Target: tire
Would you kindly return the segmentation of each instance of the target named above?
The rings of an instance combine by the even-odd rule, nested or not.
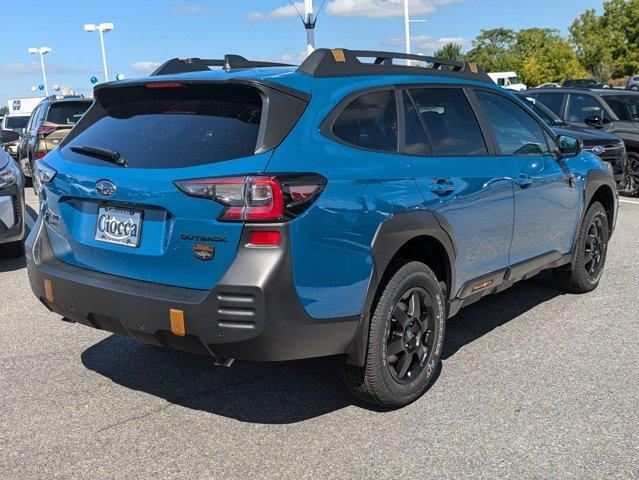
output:
[[[361,367],[345,364],[345,379],[347,387],[355,397],[366,402],[390,408],[401,407],[415,400],[425,392],[439,365],[445,330],[445,309],[444,294],[436,276],[429,267],[420,262],[412,261],[401,266],[385,285],[377,302],[371,319],[365,364]]]
[[[574,293],[586,293],[596,289],[602,276],[606,258],[609,235],[609,228],[607,214],[601,203],[595,201],[588,209],[580,227],[576,244],[573,262],[569,265],[553,270],[553,274],[558,287]]]
[[[0,258],[5,259],[16,258],[20,257],[24,255],[25,251],[24,241],[17,241],[3,244],[0,244]]]
[[[625,195],[632,196],[639,196],[639,154],[632,152],[628,152],[628,165],[627,174],[620,184],[619,191]]]

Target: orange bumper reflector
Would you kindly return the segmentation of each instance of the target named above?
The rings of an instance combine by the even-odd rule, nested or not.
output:
[[[185,328],[184,315],[184,311],[175,309],[170,309],[170,317],[171,329],[172,333],[176,335],[183,336],[186,334]]]
[[[52,283],[50,279],[44,279],[43,282],[44,283],[45,297],[49,302],[53,302],[54,298],[53,291]]]

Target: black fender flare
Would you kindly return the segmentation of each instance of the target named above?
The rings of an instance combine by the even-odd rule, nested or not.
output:
[[[441,244],[445,250],[448,257],[447,261],[449,284],[447,295],[449,300],[454,296],[453,287],[455,283],[455,268],[456,246],[450,225],[440,213],[426,210],[399,213],[391,215],[388,219],[379,225],[372,242],[371,248],[372,270],[357,330],[348,353],[347,362],[354,365],[362,366],[365,362],[368,340],[369,325],[376,294],[386,271],[398,251],[408,242],[414,238],[424,236],[433,238]]]
[[[610,226],[610,233],[612,234],[617,220],[618,202],[618,193],[616,185],[612,176],[603,170],[594,169],[588,171],[585,182],[584,191],[584,203],[580,214],[578,226],[580,227],[590,204],[597,191],[603,186],[607,186],[612,194],[612,211],[608,213],[612,216],[612,222]],[[576,245],[578,237],[578,232],[576,231],[573,241],[571,263],[574,264],[577,249]]]

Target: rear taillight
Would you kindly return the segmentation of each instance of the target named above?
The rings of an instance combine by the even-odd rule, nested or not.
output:
[[[217,219],[224,221],[236,221],[269,222],[284,221],[297,217],[307,209],[322,191],[326,183],[325,178],[314,174],[266,176],[261,175],[199,179],[176,181],[176,185],[181,191],[190,196],[212,199],[226,207]]]
[[[39,139],[43,139],[48,135],[53,132],[56,131],[56,127],[50,126],[40,126],[37,130],[37,135]]]

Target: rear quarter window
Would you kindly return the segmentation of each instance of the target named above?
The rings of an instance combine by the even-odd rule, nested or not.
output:
[[[386,152],[397,152],[398,132],[398,122],[394,90],[385,90],[363,94],[355,99],[345,108],[341,112],[333,123],[333,134],[340,139],[351,145],[363,148]]]

